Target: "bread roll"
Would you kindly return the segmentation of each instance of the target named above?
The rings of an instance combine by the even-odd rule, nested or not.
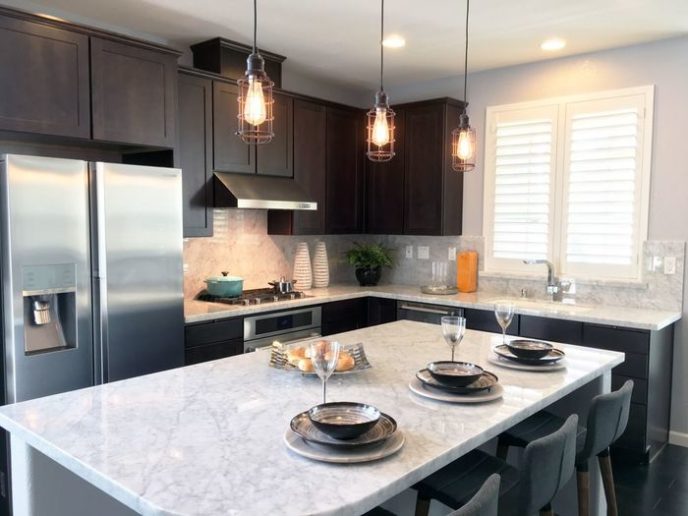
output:
[[[286,354],[288,362],[292,365],[297,365],[299,361],[305,357],[305,349],[302,347],[297,347],[287,350]]]
[[[303,358],[298,362],[297,367],[303,372],[313,372],[313,368],[312,361],[308,358]]]
[[[338,361],[336,367],[336,371],[347,371],[351,369],[355,366],[355,362],[352,356],[346,352],[342,352],[338,358]]]

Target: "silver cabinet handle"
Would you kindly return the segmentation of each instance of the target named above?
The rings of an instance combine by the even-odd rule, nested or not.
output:
[[[449,311],[437,309],[402,304],[400,308],[404,310],[436,314],[440,315],[444,315],[448,316],[453,314],[455,311]],[[457,308],[456,312],[459,312],[461,309]]]

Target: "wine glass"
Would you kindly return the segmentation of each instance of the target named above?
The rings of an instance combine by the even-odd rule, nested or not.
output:
[[[322,381],[323,404],[326,403],[326,385],[328,379],[334,371],[339,357],[340,343],[336,341],[329,341],[323,340],[317,342],[311,343],[309,347],[309,353],[314,370]]]
[[[503,344],[506,344],[506,331],[512,321],[514,315],[514,311],[515,307],[512,303],[497,303],[494,310],[496,319],[498,323],[502,329],[503,337]]]
[[[461,341],[465,333],[466,327],[466,320],[464,317],[454,316],[442,316],[441,321],[442,333],[445,340],[450,347],[452,352],[451,359],[452,363],[454,360],[455,352],[455,348]]]

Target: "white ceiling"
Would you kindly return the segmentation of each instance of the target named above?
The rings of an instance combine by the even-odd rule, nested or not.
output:
[[[688,0],[474,0],[471,6],[469,67],[472,71],[505,66],[688,34]],[[376,90],[379,61],[379,2],[375,0],[258,0],[259,16],[258,38],[260,47],[288,56],[289,66],[354,88]],[[5,3],[85,22],[97,23],[112,29],[143,34],[182,49],[192,43],[219,36],[250,44],[252,28],[252,0],[10,0]],[[387,0],[386,5],[386,33],[400,33],[408,42],[404,49],[386,50],[386,90],[396,84],[446,77],[462,73],[465,0]],[[565,37],[569,45],[562,51],[548,54],[539,49],[542,40],[551,36]]]

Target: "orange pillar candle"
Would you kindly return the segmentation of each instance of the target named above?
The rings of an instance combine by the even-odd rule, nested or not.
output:
[[[475,251],[464,251],[457,254],[457,287],[460,292],[468,293],[477,291],[478,271],[478,253]]]

